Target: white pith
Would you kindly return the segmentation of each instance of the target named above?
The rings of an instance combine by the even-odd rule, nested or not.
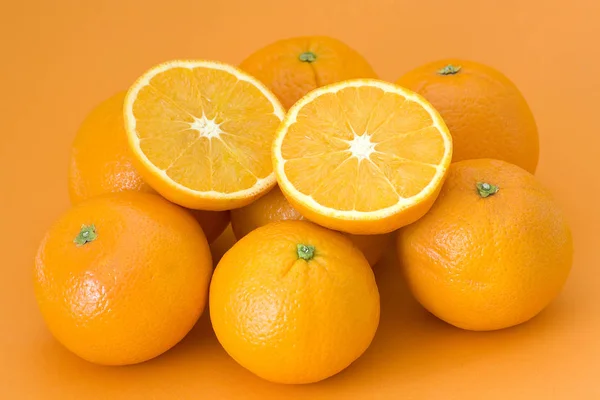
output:
[[[223,131],[220,128],[220,124],[215,122],[215,118],[209,120],[204,114],[200,118],[194,117],[194,121],[190,124],[190,128],[199,132],[200,136],[208,138],[218,138]]]
[[[358,136],[355,132],[353,140],[347,141],[350,147],[349,150],[352,156],[356,157],[360,161],[364,159],[369,159],[370,155],[375,151],[375,147],[377,143],[371,142],[371,136],[367,133]]]

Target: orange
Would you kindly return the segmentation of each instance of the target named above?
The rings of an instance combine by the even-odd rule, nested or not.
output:
[[[231,211],[231,224],[236,238],[240,239],[255,229],[269,223],[284,220],[298,220],[303,219],[302,215],[291,206],[277,186],[269,192],[269,193],[247,206]],[[351,241],[362,251],[370,265],[373,266],[380,260],[385,250],[391,242],[391,235],[358,235],[346,234]]]
[[[501,329],[522,323],[532,318],[548,305],[558,294],[566,281],[573,260],[573,245],[571,233],[564,216],[550,194],[530,173],[519,167],[499,160],[481,159],[464,161],[453,164],[438,199],[428,214],[413,224],[401,230],[398,236],[398,253],[409,287],[418,301],[432,313],[447,322],[461,328],[479,331]]]
[[[103,194],[127,190],[147,192],[153,192],[152,188],[144,182],[133,166],[131,158],[128,151],[122,111],[125,92],[120,92],[105,100],[95,107],[86,117],[80,127],[72,144],[69,169],[68,186],[70,198],[73,204]]]
[[[99,196],[79,203],[61,216],[47,232],[40,245],[35,261],[34,281],[36,298],[43,317],[56,339],[72,352],[90,362],[106,365],[126,365],[146,361],[163,353],[180,341],[196,323],[205,306],[212,269],[210,250],[201,228],[188,212],[156,195],[129,191]]]
[[[227,211],[209,211],[188,209],[192,216],[200,223],[209,244],[212,244],[226,229],[230,222],[230,213]]]
[[[452,154],[451,137],[441,117],[427,101],[415,93],[390,83],[376,80],[352,80],[329,85],[310,92],[292,107],[278,130],[273,147],[273,163],[279,186],[292,205],[306,218],[328,228],[355,234],[381,234],[393,231],[416,220],[426,213],[433,203],[443,182]]]
[[[229,224],[222,234],[211,244],[211,253],[213,261],[213,265],[216,266],[224,254],[235,244],[236,240],[235,236],[232,230],[231,224]]]
[[[286,109],[291,107],[298,100],[308,92],[318,87],[345,80],[359,78],[377,78],[376,74],[367,61],[357,52],[339,40],[324,36],[308,36],[284,39],[273,43],[253,53],[240,64],[240,68],[246,71],[260,80],[279,98]]]
[[[532,113],[525,99],[517,87],[505,75],[491,67],[475,62],[464,60],[448,59],[430,63],[417,68],[407,73],[398,80],[397,84],[417,92],[427,99],[439,112],[448,126],[454,142],[453,162],[469,159],[488,158],[500,159],[518,165],[532,173],[536,171],[539,155],[539,142],[536,124]]]
[[[362,253],[344,236],[306,221],[282,221],[263,226],[251,232],[235,244],[223,257],[217,266],[210,287],[210,317],[218,340],[230,356],[253,373],[272,382],[294,384],[317,382],[340,372],[361,356],[369,346],[378,327],[380,312],[380,299],[373,273]]]
[[[102,102],[87,116],[78,131],[72,146],[68,181],[69,195],[73,204],[77,203],[92,197],[113,192],[118,192],[128,190],[155,193],[153,189],[144,181],[133,166],[132,159],[128,149],[123,117],[123,103],[126,92],[121,92]],[[229,221],[229,213],[190,210],[202,226],[209,243],[216,239],[226,227]]]
[[[144,73],[127,92],[124,107],[125,127],[134,162],[141,175],[154,189],[170,201],[188,208],[220,211],[245,206],[276,185],[270,155],[270,147],[276,130],[284,115],[284,110],[275,96],[259,81],[237,68],[217,62],[176,60],[161,64]]]

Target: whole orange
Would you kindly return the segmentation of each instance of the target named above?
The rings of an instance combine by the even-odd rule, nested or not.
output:
[[[517,165],[535,174],[539,156],[539,141],[537,127],[532,113],[523,95],[511,80],[494,68],[473,61],[450,59],[432,62],[417,68],[405,74],[396,83],[422,95],[437,109],[448,127],[453,138],[453,161],[484,158],[500,159]]]
[[[343,370],[363,354],[370,344],[378,327],[380,311],[380,299],[373,273],[362,253],[343,235],[306,221],[282,221],[266,225],[251,232],[235,244],[223,257],[217,266],[210,287],[210,314],[213,327],[219,341],[230,356],[250,371],[267,380],[280,383],[310,383],[325,379]]]
[[[337,82],[355,78],[377,78],[376,74],[368,62],[356,51],[337,39],[324,36],[307,36],[284,39],[265,46],[242,61],[239,67],[262,81],[279,99],[285,108],[289,108],[298,100],[308,92],[318,87]]]
[[[34,283],[36,298],[45,321],[56,339],[71,351],[86,360],[102,365],[122,365],[139,363],[160,355],[180,341],[194,325],[204,310],[212,268],[210,250],[201,227],[188,212],[156,195],[129,191],[95,197],[76,205],[60,217],[47,232],[40,245],[35,261]]]
[[[299,220],[304,219],[300,213],[289,203],[279,188],[276,186],[268,193],[251,204],[247,206],[237,209],[231,211],[231,223],[233,231],[237,239],[240,239],[255,229],[269,223],[284,220]],[[392,238],[392,234],[378,235],[356,235],[343,233],[362,251],[370,265],[373,266],[380,260],[386,248],[391,244]]]
[[[72,145],[68,182],[70,200],[74,204],[92,197],[108,193],[130,190],[151,193],[156,193],[148,184],[144,182],[132,164],[132,158],[129,152],[124,128],[123,107],[125,92],[121,92],[99,104],[85,119],[79,129]],[[214,212],[198,210],[190,210],[194,216],[203,227],[209,243],[216,239],[223,231],[229,222],[229,212]]]
[[[556,297],[565,283],[572,265],[573,245],[571,233],[565,217],[550,194],[531,174],[519,167],[499,160],[480,159],[463,161],[451,165],[448,177],[434,206],[423,218],[399,231],[397,241],[399,258],[409,286],[416,299],[429,311],[443,320],[460,328],[479,331],[500,329],[520,324],[534,317]]]

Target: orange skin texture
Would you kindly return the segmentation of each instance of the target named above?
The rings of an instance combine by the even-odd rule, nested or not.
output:
[[[396,83],[422,95],[436,108],[446,123],[453,138],[453,161],[484,158],[500,159],[517,165],[532,173],[536,172],[539,156],[539,141],[537,127],[532,113],[525,99],[515,84],[500,72],[488,66],[467,60],[448,59],[430,63],[417,68],[405,74]],[[456,74],[443,75],[437,72],[448,65],[462,67]]]
[[[78,204],[61,216],[46,234],[41,243],[35,260],[34,281],[35,293],[39,307],[48,327],[59,342],[85,360],[102,365],[124,365],[142,362],[162,354],[181,340],[195,324],[205,308],[212,269],[210,249],[200,226],[188,212],[156,195],[129,191],[96,197]],[[84,225],[95,224],[97,239],[81,245],[75,244],[74,240]]]
[[[377,79],[377,75],[367,61],[357,52],[338,40],[324,36],[286,38],[268,45],[257,51],[242,61],[239,67],[257,78],[267,86],[280,100],[283,106],[287,109],[307,93],[314,89],[328,84],[355,78],[372,78]],[[309,51],[317,57],[313,62],[304,62],[299,59],[300,55]]]
[[[132,157],[129,152],[124,126],[123,111],[123,103],[126,92],[121,92],[99,104],[86,118],[78,131],[72,147],[68,179],[69,193],[72,204],[103,194],[130,190],[149,193],[156,193],[140,176],[133,164]],[[210,244],[222,233],[229,223],[229,215],[228,211],[216,212],[197,210],[189,210],[202,226]]]
[[[289,203],[277,185],[276,187],[253,203],[240,209],[231,210],[231,220],[232,228],[236,238],[240,239],[255,229],[269,223],[284,220],[300,220],[305,218]],[[392,234],[380,235],[356,235],[348,234],[341,232],[345,235],[362,251],[370,265],[373,266],[380,260],[385,250],[392,242]]]
[[[373,273],[362,253],[345,236],[306,221],[280,221],[260,227],[239,240],[223,257],[215,270],[210,289],[210,309],[211,321],[218,340],[230,356],[253,373],[272,382],[294,384],[317,382],[338,373],[360,357],[369,346],[378,327],[380,312],[380,298]],[[298,257],[297,244],[315,246],[314,257],[308,261]]]
[[[496,330],[513,326],[531,319],[541,311],[559,294],[569,274],[573,258],[573,242],[571,232],[565,217],[548,191],[530,173],[519,167],[499,160],[479,159],[462,161],[451,165],[449,173],[438,199],[428,214],[415,223],[400,230],[397,237],[397,249],[401,265],[412,293],[425,308],[441,319],[460,328],[478,331]],[[499,191],[485,198],[481,197],[476,186],[479,181],[498,186]]]

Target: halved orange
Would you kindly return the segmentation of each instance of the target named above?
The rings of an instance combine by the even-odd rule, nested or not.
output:
[[[326,227],[355,234],[377,234],[388,233],[417,220],[429,210],[438,195],[452,157],[452,139],[444,122],[436,110],[421,96],[400,86],[377,80],[364,80],[360,79],[341,82],[319,88],[307,94],[292,107],[278,130],[273,146],[273,163],[279,186],[287,198],[306,218]]]
[[[248,204],[274,186],[276,182],[271,163],[271,145],[278,126],[286,113],[277,98],[258,80],[235,67],[212,61],[193,61],[175,60],[158,65],[141,76],[127,92],[124,107],[125,128],[136,166],[145,181],[164,197],[175,203],[192,209],[223,210],[241,207]]]

